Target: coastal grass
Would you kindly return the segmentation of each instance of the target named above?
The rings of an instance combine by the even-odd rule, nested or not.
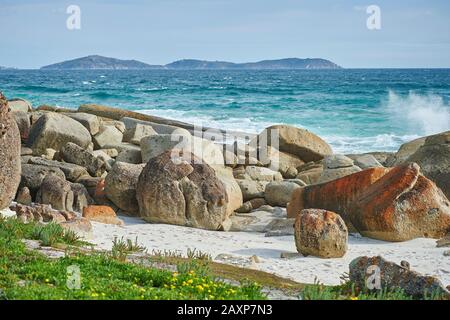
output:
[[[405,294],[401,290],[373,292],[362,292],[355,290],[354,285],[348,280],[339,286],[326,286],[317,282],[313,284],[303,284],[261,271],[214,262],[209,255],[193,249],[184,256],[178,253],[153,251],[147,260],[173,266],[177,271],[128,262],[127,255],[135,253],[143,253],[147,250],[134,241],[115,238],[111,252],[101,252],[86,249],[87,243],[80,240],[77,236],[55,224],[40,225],[33,222],[25,224],[16,219],[0,217],[0,299],[21,299],[30,300],[45,299],[58,300],[62,299],[115,300],[237,300],[263,300],[271,290],[281,290],[285,296],[305,300],[412,300],[413,298]],[[38,240],[43,244],[66,251],[63,258],[50,258],[35,250],[28,250],[22,239]],[[80,271],[80,285],[77,289],[70,285],[73,274],[68,272],[75,266]],[[439,297],[431,295],[427,299],[439,299]]]
[[[257,283],[243,282],[237,286],[229,284],[203,272],[193,264],[179,266],[179,272],[150,268],[135,264],[122,261],[109,252],[103,253],[93,251],[88,254],[73,247],[68,248],[64,258],[52,259],[35,250],[28,250],[22,240],[37,238],[41,241],[45,240],[47,244],[74,244],[60,229],[52,225],[40,226],[34,223],[24,224],[15,219],[6,219],[0,218],[0,299],[23,299],[27,300],[46,299],[56,300],[63,299],[110,299],[133,300],[172,299],[192,300],[201,299],[252,299],[265,299],[265,295],[261,291],[261,287]],[[80,272],[80,284],[79,288],[70,285],[73,275],[67,272],[75,266]],[[116,247],[121,250],[128,250],[128,241],[116,240]],[[132,249],[136,249],[135,243],[131,243]]]

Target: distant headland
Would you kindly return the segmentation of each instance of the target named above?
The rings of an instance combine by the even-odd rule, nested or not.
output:
[[[142,70],[146,70],[150,69],[161,70],[230,70],[237,69],[241,70],[245,69],[256,70],[275,70],[298,69],[341,69],[340,66],[328,60],[319,58],[309,58],[305,59],[295,58],[290,58],[274,60],[265,60],[256,62],[242,63],[236,63],[221,61],[210,61],[190,59],[179,60],[165,65],[152,65],[135,60],[123,60],[95,55],[88,56],[45,66],[40,69],[45,70]]]

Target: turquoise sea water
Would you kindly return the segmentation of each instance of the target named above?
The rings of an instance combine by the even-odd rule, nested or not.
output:
[[[345,153],[375,151],[394,151],[402,143],[420,136],[450,130],[450,69],[435,70],[425,69],[403,70],[374,69],[366,70],[354,70],[230,71],[170,71],[160,70],[138,71],[51,71],[29,70],[0,71],[0,88],[8,98],[19,97],[30,100],[34,105],[47,104],[75,108],[84,103],[98,103],[137,111],[212,127],[245,131],[255,133],[272,124],[284,123],[306,128],[319,135],[332,145],[335,151]]]

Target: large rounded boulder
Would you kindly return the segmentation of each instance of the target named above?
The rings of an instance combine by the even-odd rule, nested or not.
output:
[[[435,183],[444,193],[449,200],[450,198],[450,131],[448,131],[443,133],[427,137],[424,144],[412,155],[408,158],[407,162],[414,162],[419,165],[424,175]]]
[[[228,196],[224,185],[211,167],[189,152],[183,152],[176,150],[169,150],[149,160],[139,177],[136,194],[141,215],[147,222],[174,224],[212,230],[222,229],[224,221],[228,218],[227,208]]]
[[[144,168],[144,164],[132,164],[121,162],[116,162],[106,177],[105,182],[105,191],[107,198],[113,202],[118,207],[126,213],[132,215],[138,215],[139,209],[136,197],[136,192],[139,176]]]
[[[307,130],[287,125],[275,125],[267,128],[261,133],[258,136],[259,144],[262,145],[266,140],[268,145],[275,147],[278,141],[279,150],[296,156],[304,162],[317,161],[322,159],[326,156],[332,154],[332,149],[322,138]],[[271,140],[279,138],[277,142]]]
[[[83,148],[87,148],[91,141],[91,136],[88,130],[83,125],[69,117],[56,113],[44,113],[33,125],[30,131],[28,139],[28,146],[32,149],[35,155],[41,155],[45,153],[46,149],[51,148],[58,151],[69,142],[71,142]]]
[[[364,236],[387,241],[404,241],[422,237],[437,238],[443,237],[450,229],[450,202],[434,183],[421,174],[419,165],[412,163],[394,168],[381,178],[362,192],[355,201],[350,211],[350,219],[354,227]]]
[[[21,146],[21,139],[19,130],[15,121],[12,116],[6,99],[0,91],[0,210],[8,206],[13,199],[17,191],[20,182],[21,166],[21,160],[20,156]]]

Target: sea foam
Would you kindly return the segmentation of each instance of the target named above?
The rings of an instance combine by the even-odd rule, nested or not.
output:
[[[411,92],[406,96],[401,96],[393,91],[389,91],[388,100],[386,106],[386,110],[393,116],[396,121],[405,121],[405,124],[411,132],[414,132],[419,135],[430,135],[449,130],[450,128],[450,105],[444,103],[443,97],[433,94],[422,95]]]

